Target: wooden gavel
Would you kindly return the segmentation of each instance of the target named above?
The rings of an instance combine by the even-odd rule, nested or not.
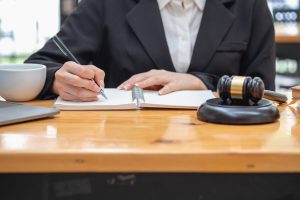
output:
[[[265,90],[265,85],[261,78],[257,77],[252,79],[251,77],[235,76],[230,77],[226,75],[220,78],[217,87],[219,96],[224,102],[228,102],[229,99],[232,102],[241,102],[248,103],[251,101],[256,104],[263,98],[264,98],[281,103],[285,103],[287,100],[287,96],[270,90]]]

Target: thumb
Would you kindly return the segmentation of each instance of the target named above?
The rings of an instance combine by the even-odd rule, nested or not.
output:
[[[159,95],[165,95],[175,91],[176,89],[174,85],[169,83],[169,84],[164,85],[162,89],[160,91],[159,89],[159,93],[158,91]]]

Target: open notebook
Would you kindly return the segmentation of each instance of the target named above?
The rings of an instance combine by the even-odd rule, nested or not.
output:
[[[212,92],[208,90],[186,91],[179,91],[175,92],[165,95],[159,95],[157,91],[151,91],[143,90],[139,88],[135,88],[131,91],[127,91],[115,89],[105,89],[105,93],[109,99],[107,100],[100,96],[98,101],[90,102],[80,102],[64,101],[59,96],[55,103],[55,107],[64,110],[126,110],[146,108],[162,108],[185,109],[197,109],[200,105],[204,103],[209,99],[214,98],[214,96]]]

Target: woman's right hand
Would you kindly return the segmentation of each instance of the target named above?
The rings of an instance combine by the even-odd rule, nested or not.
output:
[[[55,94],[59,95],[62,99],[70,101],[85,101],[85,102],[98,100],[98,95],[101,89],[104,88],[104,79],[105,75],[104,71],[100,69],[93,65],[81,65],[71,61],[64,64],[55,74],[55,78],[52,89]]]

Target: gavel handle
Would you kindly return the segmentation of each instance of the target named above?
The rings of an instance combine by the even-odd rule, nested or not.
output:
[[[286,95],[272,91],[268,90],[265,90],[264,93],[264,98],[274,101],[276,101],[280,103],[286,103],[288,99]]]

